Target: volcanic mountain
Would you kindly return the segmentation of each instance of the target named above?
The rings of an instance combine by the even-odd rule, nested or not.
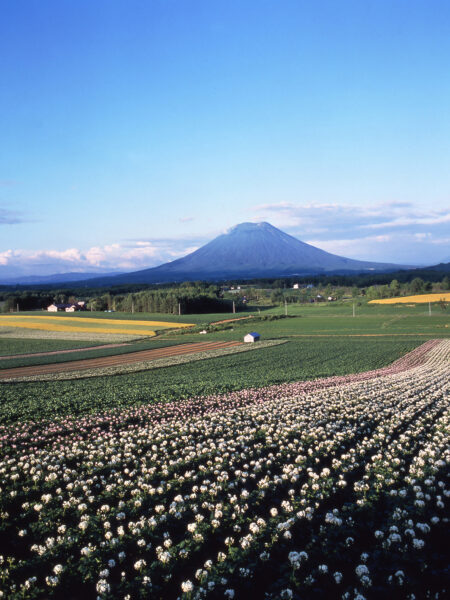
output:
[[[237,278],[254,278],[333,273],[351,273],[375,271],[388,271],[403,268],[399,265],[354,260],[329,253],[299,240],[285,233],[266,222],[239,224],[200,248],[184,257],[156,267],[110,277],[103,277],[91,283],[101,283],[107,285],[113,285],[125,283],[158,283],[191,280],[219,280]]]

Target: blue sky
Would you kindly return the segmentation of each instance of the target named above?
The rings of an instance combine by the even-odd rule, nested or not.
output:
[[[420,264],[450,260],[450,3],[437,0],[274,1],[224,0],[76,0],[6,0],[0,4],[0,274],[58,272],[80,270],[145,268],[181,256],[239,222],[265,220],[306,241],[332,252],[354,258]]]

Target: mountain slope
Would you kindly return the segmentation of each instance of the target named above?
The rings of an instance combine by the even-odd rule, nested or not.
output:
[[[305,243],[279,230],[268,223],[243,223],[235,227],[183,258],[152,268],[97,280],[95,282],[113,285],[124,283],[151,283],[202,279],[209,280],[231,278],[250,278],[278,276],[289,276],[338,272],[343,273],[377,271],[386,271],[403,268],[399,265],[354,260],[332,254]]]

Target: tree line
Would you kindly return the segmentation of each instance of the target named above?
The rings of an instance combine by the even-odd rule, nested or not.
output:
[[[141,312],[175,314],[193,314],[230,312],[232,308],[232,301],[223,298],[221,287],[200,282],[188,282],[174,287],[144,290],[128,293],[115,293],[111,290],[101,293],[84,290],[84,294],[76,295],[59,289],[53,293],[42,290],[4,291],[0,293],[3,312],[12,312],[45,309],[53,303],[62,304],[69,304],[81,299],[86,301],[87,310],[100,311],[111,310],[121,312]]]
[[[85,300],[89,310],[111,310],[123,312],[156,312],[172,314],[231,312],[233,300],[238,308],[249,302],[254,302],[258,304],[288,302],[309,302],[320,293],[325,299],[331,296],[337,300],[350,291],[353,297],[366,296],[369,300],[424,293],[450,290],[450,282],[449,275],[440,271],[428,270],[426,278],[416,276],[404,281],[398,278],[386,279],[386,275],[360,276],[328,276],[304,278],[282,278],[266,280],[250,280],[247,285],[243,282],[231,282],[222,285],[199,281],[178,284],[117,286],[108,288],[68,288],[56,289],[42,288],[0,287],[0,309],[4,312],[46,309],[51,303],[73,303],[79,300]],[[225,291],[232,285],[240,284],[241,289],[238,294]],[[301,288],[295,290],[291,288],[297,282]],[[266,289],[272,290],[271,295],[267,295]],[[381,278],[381,284],[377,278]]]

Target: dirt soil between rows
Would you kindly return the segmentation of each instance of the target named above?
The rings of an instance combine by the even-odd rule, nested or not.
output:
[[[0,379],[7,379],[15,377],[21,377],[68,372],[89,369],[123,365],[149,361],[161,358],[225,348],[241,345],[243,342],[233,341],[229,342],[219,341],[212,341],[208,342],[199,342],[183,344],[180,345],[140,351],[125,354],[60,363],[56,363],[43,365],[33,365],[0,370]]]

